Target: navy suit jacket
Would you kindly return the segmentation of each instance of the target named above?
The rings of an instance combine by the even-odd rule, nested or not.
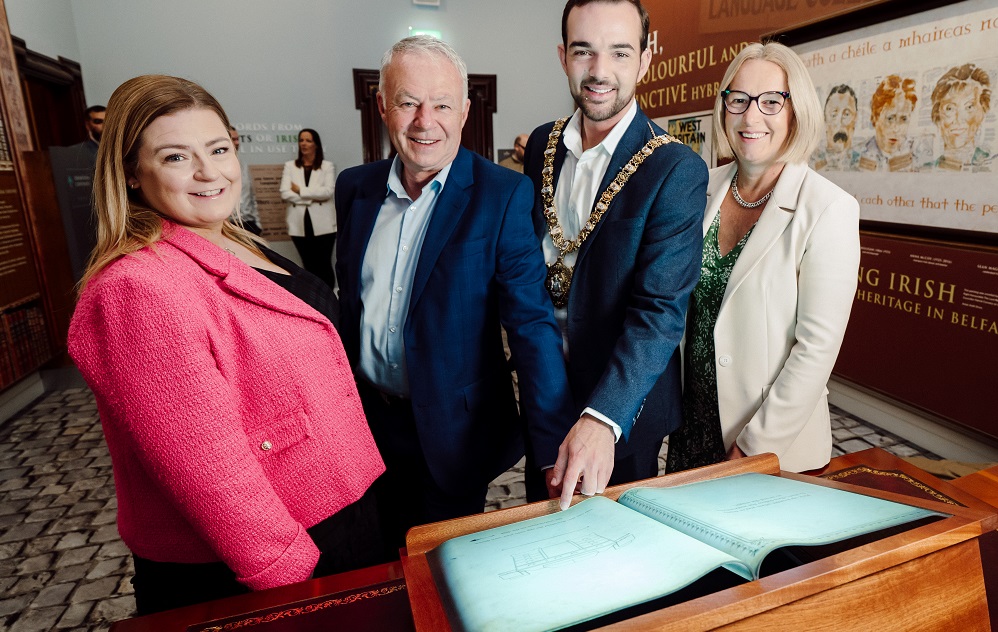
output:
[[[702,247],[702,220],[706,203],[707,167],[702,159],[681,143],[670,143],[656,149],[619,192],[602,219],[581,247],[573,274],[568,305],[568,372],[576,409],[591,407],[618,423],[623,432],[616,451],[617,460],[626,457],[637,447],[661,440],[681,424],[681,379],[678,346],[684,332],[688,299],[700,275]],[[640,108],[615,150],[598,191],[604,191],[624,165],[652,138],[651,122]],[[525,155],[525,172],[540,191],[544,152],[553,122],[533,131]],[[534,221],[537,238],[542,239],[547,232],[539,194],[535,202]],[[554,178],[556,186],[567,150],[561,138],[555,155]],[[655,135],[664,133],[654,125]]]
[[[546,270],[530,219],[534,193],[528,178],[460,148],[434,210],[418,260],[404,332],[404,342],[412,403],[423,453],[436,482],[446,490],[466,490],[485,485],[523,456],[522,433],[499,324],[506,329],[514,368],[518,371],[521,408],[531,448],[539,464],[554,464],[559,445],[574,421],[562,350],[562,340],[544,284]],[[387,181],[392,162],[385,160],[344,170],[334,187],[339,229],[337,260],[341,307],[341,336],[352,364],[358,365],[361,311],[361,268],[374,223],[387,194]]]

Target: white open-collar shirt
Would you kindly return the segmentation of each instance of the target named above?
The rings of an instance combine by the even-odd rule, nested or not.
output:
[[[583,151],[581,129],[583,116],[581,110],[577,110],[563,129],[562,140],[567,150],[557,183],[554,197],[557,217],[566,239],[575,239],[590,217],[596,197],[602,193],[599,189],[617,145],[637,114],[637,102],[632,100],[630,107],[621,119],[601,142],[588,150]],[[567,335],[568,309],[555,307],[554,313],[562,332],[565,358],[569,358]],[[546,234],[541,244],[547,265],[554,264],[560,254],[550,235]],[[597,411],[587,408],[584,412],[591,414],[612,427],[618,440],[622,431],[615,422]],[[578,249],[564,256],[564,264],[573,270],[578,256]]]

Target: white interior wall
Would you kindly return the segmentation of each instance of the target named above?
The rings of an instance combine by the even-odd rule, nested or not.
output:
[[[12,35],[25,39],[29,49],[52,58],[64,57],[76,61],[80,61],[80,54],[72,4],[67,0],[5,0],[4,4]]]
[[[436,29],[464,58],[471,73],[497,74],[498,104],[494,119],[495,147],[508,149],[516,135],[573,110],[555,48],[560,39],[561,2],[529,0],[442,0],[439,8],[413,6],[412,0],[281,0],[170,0],[5,0],[12,33],[25,39],[29,48],[51,56],[64,56],[81,62],[88,103],[105,103],[116,86],[132,76],[150,73],[174,74],[199,82],[220,100],[236,127],[264,128],[275,137],[281,125],[314,127],[321,134],[326,155],[340,170],[362,162],[360,113],[354,106],[352,68],[377,68],[384,50],[414,29]],[[263,144],[268,153],[244,153],[241,157],[251,164],[275,164],[291,158],[294,144]],[[67,24],[75,25],[75,37],[67,33]]]

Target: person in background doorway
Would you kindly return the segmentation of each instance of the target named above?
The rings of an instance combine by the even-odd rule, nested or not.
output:
[[[78,189],[76,195],[84,194],[90,203],[84,212],[82,203],[69,210],[69,223],[66,231],[75,281],[79,281],[97,242],[97,219],[92,204],[92,194],[93,178],[100,141],[103,133],[106,113],[106,107],[102,105],[92,105],[86,109],[84,116],[84,126],[87,136],[86,140],[68,147],[63,159],[70,161],[72,188],[87,187]]]
[[[240,167],[242,179],[241,195],[238,210],[229,218],[235,223],[241,222],[243,227],[258,237],[262,232],[258,210],[248,163],[240,159]],[[230,138],[237,153],[240,147],[240,136],[238,130],[233,126],[229,126],[229,132]]]
[[[306,269],[327,283],[330,288],[337,287],[332,261],[337,235],[337,224],[333,200],[335,176],[333,164],[324,158],[321,139],[315,130],[306,128],[299,132],[298,143],[299,151],[296,159],[285,164],[280,187],[281,198],[287,203],[286,219],[289,233]]]
[[[506,158],[499,162],[499,165],[513,170],[518,172],[523,173],[523,162],[526,145],[529,135],[527,134],[520,134],[515,138],[513,152]]]
[[[94,105],[86,108],[85,115],[84,124],[87,134],[87,139],[82,143],[95,159],[103,132],[106,113],[106,107],[102,105]]]

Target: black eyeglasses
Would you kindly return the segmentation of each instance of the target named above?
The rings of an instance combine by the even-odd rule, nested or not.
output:
[[[752,101],[755,101],[760,111],[766,115],[774,115],[779,113],[783,108],[786,102],[790,97],[790,91],[768,91],[756,96],[751,96],[744,92],[727,89],[722,91],[722,100],[727,111],[733,114],[742,114],[748,109]]]

